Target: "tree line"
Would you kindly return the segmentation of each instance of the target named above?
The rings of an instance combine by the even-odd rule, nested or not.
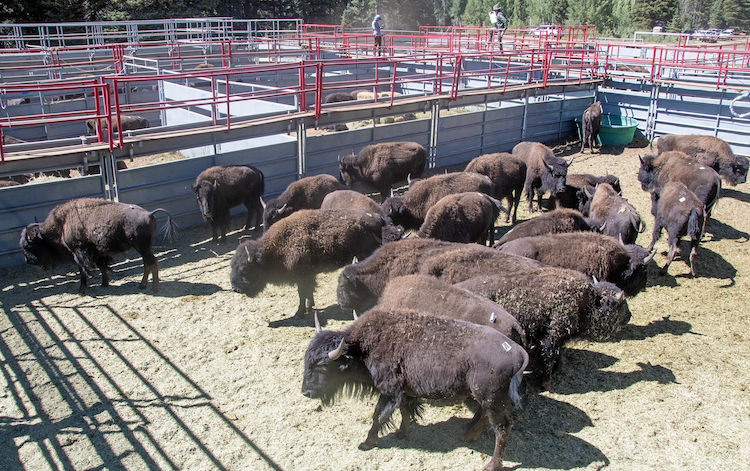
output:
[[[649,30],[659,23],[669,32],[679,32],[689,29],[722,28],[735,28],[741,31],[750,30],[750,0],[290,0],[21,0],[0,0],[1,21],[10,23],[58,22],[227,16],[238,18],[300,18],[309,23],[341,24],[348,28],[369,27],[374,15],[380,13],[388,30],[414,30],[423,25],[460,26],[489,26],[488,13],[496,2],[500,4],[512,27],[540,24],[595,24],[598,36],[630,36],[635,30]]]

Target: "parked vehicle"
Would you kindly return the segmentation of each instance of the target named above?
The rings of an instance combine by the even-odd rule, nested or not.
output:
[[[535,36],[555,37],[559,36],[561,31],[559,27],[554,25],[540,25],[533,29],[532,29],[530,33]]]

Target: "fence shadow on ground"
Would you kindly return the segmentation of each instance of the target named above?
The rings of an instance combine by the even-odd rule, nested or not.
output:
[[[280,470],[280,466],[224,415],[205,391],[141,334],[119,313],[108,305],[94,302],[91,306],[68,307],[47,305],[39,301],[4,311],[10,326],[0,338],[0,355],[4,360],[0,367],[19,416],[0,418],[0,442],[4,451],[0,456],[0,469],[20,469],[22,454],[35,454],[51,468],[77,469],[81,467],[108,469],[177,469],[184,465],[176,451],[189,450],[190,455],[216,469],[228,469],[230,465],[214,452],[202,425],[206,423],[225,430],[222,440],[233,440],[253,451],[270,468]],[[153,432],[147,425],[156,422],[171,423],[168,438]],[[79,462],[79,456],[90,456],[97,455],[100,464]],[[98,310],[98,315],[86,315],[89,308]],[[144,361],[156,368],[141,368]],[[104,317],[108,321],[100,331],[100,324]],[[201,411],[197,421],[194,414],[196,409]],[[194,412],[185,415],[187,408]]]

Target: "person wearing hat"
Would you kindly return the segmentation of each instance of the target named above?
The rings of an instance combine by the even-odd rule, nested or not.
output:
[[[383,48],[382,43],[382,39],[383,39],[381,30],[385,25],[379,23],[381,16],[380,14],[376,14],[372,23],[372,27],[374,38],[374,45],[376,54],[379,56],[382,54]]]
[[[492,11],[489,13],[490,21],[492,25],[489,31],[489,42],[492,43],[494,34],[497,33],[500,50],[503,50],[502,39],[504,33],[507,28],[508,22],[499,4],[495,4]]]

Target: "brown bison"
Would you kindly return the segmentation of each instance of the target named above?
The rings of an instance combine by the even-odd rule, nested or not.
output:
[[[144,263],[144,272],[139,288],[146,288],[149,276],[153,275],[153,292],[157,292],[159,287],[158,264],[151,248],[157,225],[154,213],[161,211],[167,214],[168,220],[164,230],[167,237],[174,235],[174,225],[168,213],[160,208],[150,212],[136,205],[91,198],[83,198],[69,201],[54,208],[43,223],[30,224],[22,231],[20,245],[27,263],[49,269],[60,263],[72,261],[78,266],[81,280],[78,294],[85,295],[88,287],[88,272],[98,266],[102,275],[102,286],[107,287],[110,281],[107,270],[112,261],[111,256],[133,248],[142,256]]]
[[[321,205],[320,209],[324,210],[341,209],[359,209],[374,214],[378,214],[390,223],[390,219],[380,206],[371,198],[358,192],[351,190],[335,190],[325,196]]]
[[[315,276],[319,273],[332,270],[349,263],[353,257],[365,258],[383,243],[400,238],[401,234],[379,216],[359,210],[301,210],[271,226],[260,239],[246,241],[240,244],[230,262],[231,271],[230,279],[233,290],[255,297],[268,283],[297,284],[299,296],[298,316],[312,309],[314,302]]]
[[[150,126],[148,120],[140,116],[128,115],[121,115],[121,123],[123,131],[149,128]],[[96,135],[96,119],[90,119],[85,121],[89,135]],[[113,132],[118,132],[118,127],[116,119],[113,117],[112,121],[113,125]],[[107,124],[106,120],[102,119],[100,120],[102,132],[106,130]]]
[[[371,428],[359,448],[366,451],[378,445],[380,431],[387,425],[394,410],[399,409],[403,420],[396,435],[403,438],[408,435],[412,421],[419,416],[421,398],[462,401],[471,396],[480,406],[469,424],[465,439],[473,442],[490,425],[495,433],[495,450],[484,471],[495,471],[502,468],[502,459],[511,427],[507,412],[511,402],[520,407],[519,386],[529,357],[525,350],[506,336],[490,328],[452,319],[424,315],[416,311],[374,309],[367,312],[344,331],[323,331],[319,327],[305,354],[302,393],[309,398],[320,398],[324,405],[331,404],[339,390],[378,396]]]
[[[191,188],[197,197],[198,206],[205,221],[209,222],[212,228],[213,242],[223,242],[230,225],[230,209],[241,204],[247,208],[247,217],[244,230],[250,230],[252,217],[255,216],[255,228],[259,230],[262,218],[263,210],[261,199],[265,189],[264,174],[258,169],[251,166],[215,166],[207,169],[199,174]],[[219,231],[221,235],[219,240]]]
[[[594,187],[601,183],[607,183],[619,193],[621,193],[620,179],[613,175],[607,175],[599,177],[589,174],[569,174],[566,175],[566,181],[563,190],[556,195],[549,198],[547,207],[551,210],[558,208],[565,208],[576,209],[588,217],[590,198],[584,191],[587,186]]]
[[[597,185],[592,196],[586,188],[585,190],[591,198],[589,210],[590,223],[600,228],[601,233],[617,239],[621,238],[626,244],[634,244],[639,233],[644,232],[646,227],[636,209],[612,187],[607,182]]]
[[[504,244],[517,239],[545,234],[551,234],[595,230],[587,219],[579,212],[573,209],[557,209],[530,219],[515,226],[502,236],[494,246],[497,248]]]
[[[733,186],[745,182],[747,178],[749,163],[747,157],[734,154],[728,144],[720,138],[701,135],[672,135],[659,136],[657,147],[659,154],[670,151],[679,151],[683,152],[700,163],[713,169],[720,174],[722,178]]]
[[[341,185],[336,178],[330,175],[325,174],[303,178],[291,183],[277,198],[269,201],[264,205],[263,220],[264,231],[268,230],[273,224],[299,210],[306,209],[319,209],[324,199],[327,194],[340,189]]]
[[[424,222],[417,233],[419,237],[426,237],[453,242],[471,243],[476,242],[485,246],[489,235],[491,245],[494,241],[494,223],[501,210],[508,211],[500,205],[499,201],[483,193],[471,192],[450,194],[444,197],[428,210]]]
[[[472,160],[463,171],[479,173],[488,176],[492,182],[494,187],[492,195],[499,200],[507,199],[508,205],[508,211],[504,222],[511,222],[511,215],[510,210],[512,209],[512,224],[516,223],[517,210],[524,187],[527,169],[526,165],[523,161],[508,153],[484,154]]]
[[[551,149],[543,144],[535,142],[521,142],[513,148],[512,154],[525,162],[527,167],[525,183],[525,195],[528,201],[528,214],[533,213],[533,201],[535,191],[538,199],[537,209],[542,212],[542,195],[548,191],[553,196],[563,190],[568,167],[572,161],[568,162],[561,158],[555,156]]]
[[[593,148],[596,146],[600,128],[601,127],[602,109],[600,102],[595,101],[583,112],[581,126],[583,139],[582,142],[581,153],[585,152],[584,151],[587,144],[592,154],[593,152]]]
[[[385,142],[366,146],[357,155],[353,153],[339,158],[340,181],[348,187],[353,187],[358,184],[370,189],[374,189],[380,193],[382,203],[389,196],[393,183],[405,180],[409,177],[421,177],[426,164],[427,154],[426,149],[421,145],[415,142]]]

